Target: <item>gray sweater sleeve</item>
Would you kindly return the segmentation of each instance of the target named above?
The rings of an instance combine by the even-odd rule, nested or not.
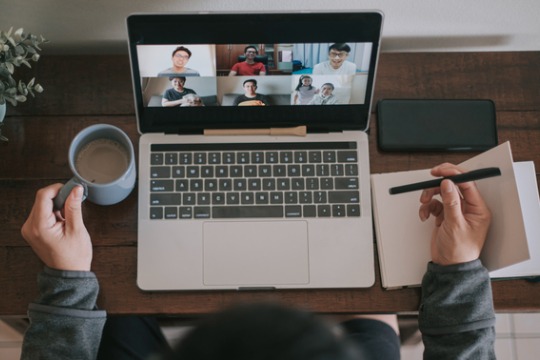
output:
[[[424,359],[495,359],[494,347],[495,333],[495,318],[489,273],[483,266],[479,259],[471,262],[449,266],[440,266],[433,263],[428,263],[428,269],[422,281],[422,298],[419,315],[419,326],[422,333],[425,348]]]
[[[30,319],[30,325],[24,336],[21,359],[95,359],[98,351],[103,327],[106,319],[106,311],[96,309],[96,301],[99,290],[97,279],[93,272],[63,271],[46,268],[38,275],[39,296],[36,302],[29,305],[28,315]]]

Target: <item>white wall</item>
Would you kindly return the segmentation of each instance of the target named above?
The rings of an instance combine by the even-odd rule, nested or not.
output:
[[[91,54],[96,53],[127,53],[125,19],[127,15],[137,12],[223,11],[235,12],[246,11],[350,10],[381,9],[385,14],[382,51],[515,51],[540,50],[540,0],[534,0],[324,0],[121,0],[0,0],[0,27],[7,31],[10,26],[23,27],[34,33],[42,34],[52,42],[43,46],[47,53]]]

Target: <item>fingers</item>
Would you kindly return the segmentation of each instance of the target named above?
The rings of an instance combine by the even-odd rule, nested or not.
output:
[[[30,241],[39,236],[42,228],[48,228],[53,226],[56,222],[56,218],[52,211],[53,211],[53,205],[52,200],[56,195],[62,186],[62,184],[53,184],[37,191],[32,209],[27,219],[21,229],[21,234],[25,240]]]
[[[64,208],[66,223],[66,232],[72,232],[84,226],[82,214],[82,201],[84,190],[82,186],[75,186],[68,197]]]
[[[445,220],[454,223],[459,223],[463,216],[462,212],[460,195],[456,186],[452,181],[448,180],[443,180],[440,187]]]

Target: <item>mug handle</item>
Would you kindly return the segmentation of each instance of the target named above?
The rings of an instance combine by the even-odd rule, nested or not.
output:
[[[53,200],[54,208],[56,210],[62,210],[64,206],[66,200],[73,188],[79,185],[83,187],[84,191],[82,201],[84,201],[88,194],[88,189],[86,184],[82,182],[78,179],[74,177],[64,184],[57,195]]]

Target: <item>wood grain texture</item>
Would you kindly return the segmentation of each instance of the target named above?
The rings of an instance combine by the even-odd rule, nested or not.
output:
[[[83,128],[96,123],[109,123],[126,130],[138,151],[138,139],[128,57],[124,56],[51,56],[42,58],[35,68],[26,71],[29,76],[35,76],[45,89],[44,93],[17,107],[9,107],[3,133],[10,139],[10,143],[0,143],[0,220],[0,290],[0,316],[25,315],[27,306],[37,295],[36,277],[42,265],[20,235],[20,228],[31,208],[36,190],[53,182],[65,182],[71,175],[67,161],[67,152],[72,138]],[[369,289],[301,290],[262,292],[211,291],[207,292],[143,292],[136,287],[137,195],[135,190],[124,202],[104,208],[87,202],[83,205],[85,222],[93,240],[94,252],[93,268],[101,282],[99,305],[112,314],[159,314],[196,315],[216,310],[235,302],[270,298],[323,313],[365,313],[415,311],[419,306],[420,289],[382,290],[377,262],[375,285]],[[534,160],[537,171],[537,178],[540,182],[540,52],[511,52],[507,53],[433,53],[381,54],[373,104],[384,98],[428,98],[461,99],[485,98],[494,100],[496,105],[499,142],[510,141],[515,161]],[[428,168],[444,161],[461,162],[477,153],[383,153],[376,146],[376,107],[374,106],[369,133],[371,172],[375,173]],[[494,302],[498,311],[540,311],[540,284],[522,280],[493,281]]]

